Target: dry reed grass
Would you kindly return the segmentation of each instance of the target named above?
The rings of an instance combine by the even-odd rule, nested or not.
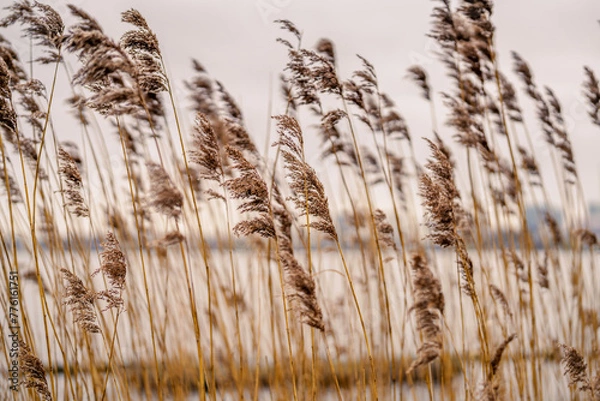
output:
[[[597,237],[590,227],[571,135],[560,100],[551,88],[537,85],[531,65],[513,52],[514,70],[535,110],[534,124],[509,76],[497,63],[492,1],[435,1],[429,35],[436,41],[449,86],[439,95],[422,66],[409,66],[407,78],[415,83],[431,111],[432,134],[421,133],[431,155],[423,166],[415,156],[413,135],[393,99],[382,90],[374,64],[359,55],[360,68],[347,78],[340,75],[334,42],[323,37],[312,49],[303,42],[302,30],[287,20],[278,20],[287,61],[280,78],[284,113],[274,116],[276,157],[268,160],[260,151],[232,94],[195,59],[186,85],[192,117],[179,108],[157,36],[141,13],[132,9],[121,14],[128,28],[118,40],[110,37],[92,15],[72,5],[67,16],[42,3],[20,0],[2,10],[0,27],[23,32],[31,41],[37,64],[53,68],[52,82],[40,82],[21,61],[34,58],[0,36],[0,203],[0,262],[3,274],[1,309],[10,317],[18,304],[16,354],[5,337],[0,343],[5,361],[17,363],[20,376],[12,399],[211,399],[390,399],[542,400],[557,392],[565,399],[600,399]],[[562,195],[559,215],[553,211],[548,184],[528,132],[539,128],[551,154],[555,184]],[[600,88],[593,67],[583,67],[583,93],[591,123],[600,126]],[[51,119],[64,117],[69,109],[83,135],[77,144],[62,140]],[[71,97],[57,103],[57,75],[69,73]],[[320,142],[321,161],[313,162],[304,146],[309,141]],[[537,221],[526,210],[530,205],[539,211]],[[189,133],[183,128],[188,117],[194,124]],[[444,113],[435,110],[441,97]],[[118,150],[121,160],[109,157]],[[436,122],[446,115],[443,128]]]

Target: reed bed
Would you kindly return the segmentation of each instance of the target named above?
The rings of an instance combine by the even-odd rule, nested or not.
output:
[[[358,55],[359,69],[348,77],[339,76],[334,43],[324,38],[311,48],[302,39],[301,29],[286,19],[273,22],[282,28],[278,41],[288,61],[281,69],[281,114],[272,116],[271,152],[261,152],[232,93],[195,59],[185,80],[187,99],[176,98],[156,34],[141,13],[132,9],[121,13],[128,30],[119,38],[110,38],[93,16],[72,5],[64,16],[42,3],[19,0],[1,11],[1,28],[24,33],[32,45],[22,55],[0,36],[0,177],[2,190],[0,216],[2,338],[3,379],[0,389],[6,400],[82,400],[227,400],[598,400],[600,395],[598,240],[591,228],[575,157],[560,101],[551,89],[539,84],[524,57],[513,52],[513,71],[502,71],[497,61],[492,1],[433,1],[430,36],[436,41],[449,84],[440,99],[421,66],[410,67],[405,75],[421,89],[424,107],[431,107],[431,132],[412,133],[392,98],[380,86],[375,65]],[[592,122],[600,127],[600,88],[594,65],[582,68],[583,95]],[[531,138],[542,135],[552,158],[553,174],[541,174]],[[65,141],[52,122],[67,115],[69,110],[78,141]],[[69,82],[69,99],[57,99],[57,82]],[[424,141],[428,147],[427,157],[415,158],[414,143]],[[308,153],[308,143],[319,143],[319,159]],[[32,72],[53,71],[46,83]],[[524,102],[537,113],[532,116],[522,111]],[[549,198],[558,187],[561,199]]]

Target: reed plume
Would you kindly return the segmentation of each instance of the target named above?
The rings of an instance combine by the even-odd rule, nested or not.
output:
[[[316,286],[313,279],[298,262],[294,255],[286,251],[282,251],[280,254],[281,261],[285,272],[286,296],[293,310],[301,316],[302,322],[312,327],[321,331],[325,331],[322,312],[316,297]]]
[[[588,112],[592,122],[596,125],[600,126],[600,84],[598,80],[595,75],[594,71],[588,67],[584,67],[585,74],[587,79],[584,83],[584,94],[588,102],[590,108]]]
[[[19,364],[19,371],[22,372],[22,384],[27,388],[33,389],[43,401],[52,401],[52,396],[49,389],[45,374],[45,370],[42,362],[33,352],[31,348],[23,341],[19,339],[19,348],[18,352]]]
[[[45,123],[47,119],[47,113],[41,109],[38,100],[48,101],[46,94],[46,88],[39,80],[33,79],[21,81],[14,86],[14,91],[18,93],[20,97],[18,104],[20,105],[23,116],[25,120],[33,129],[36,140],[42,137]]]
[[[454,182],[453,171],[453,166],[447,155],[441,151],[439,147],[430,140],[426,140],[434,157],[427,162],[426,167],[430,172],[429,174],[421,174],[419,192],[423,200],[423,204],[426,209],[427,226],[431,229],[428,236],[436,244],[442,247],[446,247],[454,245],[456,238],[455,228],[457,221],[456,211],[458,207],[457,201],[460,197],[458,190]]]
[[[572,146],[567,130],[562,111],[562,107],[558,99],[552,90],[548,86],[545,89],[548,104],[550,108],[551,115],[554,121],[554,129],[555,139],[554,143],[561,156],[563,167],[567,174],[566,181],[569,183],[576,183],[578,176]]]
[[[516,338],[516,334],[511,334],[498,346],[490,363],[490,369],[487,378],[475,398],[479,401],[498,401],[502,399],[501,394],[501,382],[498,376],[498,370],[504,353],[509,344]]]
[[[581,242],[583,244],[591,248],[591,247],[598,244],[598,239],[595,233],[589,230],[585,229],[579,229],[574,231],[574,233]]]
[[[230,196],[234,199],[241,199],[242,201],[238,208],[241,213],[255,213],[257,216],[248,219],[240,222],[233,227],[233,231],[239,236],[247,236],[255,233],[265,238],[275,238],[276,233],[271,211],[269,199],[269,192],[265,182],[258,172],[255,166],[248,161],[240,150],[230,147],[226,147],[226,153],[233,163],[232,168],[240,174],[223,182],[223,186],[229,191]]]
[[[292,219],[283,202],[283,201],[277,189],[274,198],[276,205],[274,209],[274,218],[277,223],[278,235],[277,233],[279,255],[283,268],[285,274],[284,281],[286,288],[286,296],[292,308],[301,318],[302,322],[318,330],[324,331],[325,327],[323,320],[323,315],[316,296],[316,285],[313,278],[300,264],[294,255],[291,230],[292,224]]]
[[[6,163],[0,160],[0,182],[2,182],[3,187],[6,194],[10,196],[10,201],[15,204],[23,202],[23,197],[20,189],[16,181],[13,177],[8,170]]]
[[[546,251],[542,262],[537,261],[538,284],[539,282],[540,287],[545,289],[549,289],[550,285],[548,274],[549,272],[547,267],[548,259],[548,254]]]
[[[134,8],[122,13],[122,21],[131,24],[138,29],[126,31],[121,37],[119,44],[124,50],[130,56],[137,66],[137,80],[142,91],[148,94],[155,94],[167,90],[166,77],[162,69],[160,48],[157,37],[151,29],[143,16]]]
[[[405,200],[405,188],[404,177],[406,176],[404,164],[404,158],[391,151],[386,152],[386,157],[389,163],[390,169],[393,188],[397,191],[400,197],[400,200]]]
[[[555,246],[559,246],[563,243],[563,239],[561,231],[558,223],[551,213],[547,211],[544,215],[544,220],[548,227],[551,237],[552,241]]]
[[[454,181],[453,165],[447,155],[435,144],[426,138],[433,156],[425,165],[429,173],[421,174],[419,185],[419,192],[426,210],[425,214],[426,224],[430,230],[427,236],[436,244],[442,247],[454,246],[457,254],[459,266],[463,280],[462,287],[464,292],[471,297],[475,297],[475,286],[473,278],[473,265],[467,251],[466,245],[463,239],[458,233],[458,229],[461,225],[461,217],[465,214],[459,202],[460,195]]]
[[[566,174],[565,183],[572,184],[576,182],[578,176],[571,143],[562,113],[562,108],[560,103],[554,93],[550,88],[546,87],[546,100],[534,82],[533,75],[529,66],[519,54],[512,52],[514,63],[514,70],[524,83],[527,93],[534,102],[536,106],[538,118],[545,136],[546,142],[557,150],[561,156],[563,168]]]
[[[279,38],[278,41],[288,48],[288,62],[285,69],[290,73],[287,81],[292,85],[293,99],[297,105],[309,105],[312,111],[318,115],[322,115],[322,108],[319,94],[328,93],[342,95],[342,86],[337,76],[334,63],[335,59],[333,53],[322,46],[320,50],[316,51],[303,48],[300,49],[301,35],[297,27],[288,20],[277,20],[275,22],[280,24],[283,29],[293,34],[297,41],[297,45],[293,46],[289,41]]]
[[[38,165],[38,153],[36,147],[36,143],[33,139],[29,138],[20,138],[19,141],[14,143],[14,144],[20,152],[22,152],[23,156],[32,172],[36,172],[36,166],[38,166],[38,176],[40,180],[48,180],[48,175],[44,168]]]
[[[158,212],[168,217],[178,219],[182,213],[183,201],[183,196],[181,192],[175,185],[163,167],[156,163],[149,161],[146,164],[150,181],[150,194],[149,205]]]
[[[200,178],[221,183],[222,176],[222,167],[220,154],[216,136],[211,124],[206,115],[198,113],[196,117],[193,136],[192,149],[188,151],[190,161],[200,166],[199,173]]]
[[[244,126],[241,120],[234,119],[230,117],[224,117],[224,126],[226,134],[226,143],[233,148],[242,150],[245,152],[250,154],[257,162],[261,157],[257,147]]]
[[[17,121],[17,115],[13,108],[11,100],[12,100],[11,80],[9,70],[7,64],[4,59],[0,59],[0,125],[11,143],[16,143]]]
[[[234,99],[234,98],[226,89],[224,85],[220,81],[215,81],[216,85],[217,91],[221,105],[220,111],[225,118],[228,118],[240,124],[243,122],[243,116],[241,110]]]
[[[114,308],[118,309],[122,307],[124,302],[122,298],[122,292],[125,288],[125,283],[127,271],[127,265],[124,253],[122,251],[118,240],[112,232],[107,232],[105,241],[102,245],[104,250],[100,253],[100,267],[91,274],[94,276],[101,272],[110,285],[109,289],[98,292],[97,298],[107,301],[107,308]]]
[[[505,75],[499,72],[500,86],[501,86],[502,102],[506,109],[508,118],[514,122],[523,122],[523,117],[521,108],[519,105],[519,103],[516,90],[512,84]]]
[[[541,186],[541,182],[540,173],[539,169],[538,164],[534,156],[528,152],[524,147],[518,146],[517,149],[521,157],[521,168],[527,172],[529,176],[530,183],[534,186]]]
[[[331,64],[335,65],[336,61],[334,43],[330,40],[326,38],[321,38],[315,46],[315,50],[321,55],[325,57]]]
[[[160,248],[164,248],[181,243],[185,240],[185,236],[181,232],[177,231],[170,231],[163,237],[157,241],[153,244]]]
[[[37,61],[43,64],[55,63],[60,60],[60,52],[64,39],[64,24],[59,14],[52,7],[36,1],[32,3],[27,0],[15,1],[11,6],[7,7],[9,14],[0,21],[0,26],[5,27],[18,23],[25,26],[24,32],[34,40],[37,45],[45,48],[46,56],[38,58]]]
[[[505,316],[510,319],[513,319],[513,312],[507,299],[503,291],[498,287],[492,284],[489,285],[490,292],[494,301],[498,303],[501,307]]]
[[[389,223],[385,214],[381,209],[376,209],[374,212],[374,219],[378,235],[378,239],[383,248],[389,248],[395,250],[397,249],[396,243],[394,237],[394,230],[391,224]]]
[[[339,154],[344,154],[349,144],[344,140],[340,131],[337,126],[341,120],[346,118],[347,114],[341,109],[335,109],[329,111],[322,116],[319,128],[319,133],[321,137],[321,146],[323,149],[321,156],[322,158],[326,158],[329,156],[335,156]]]
[[[89,216],[89,209],[85,203],[82,194],[82,189],[83,185],[81,175],[75,159],[63,147],[59,147],[58,152],[59,169],[58,171],[64,183],[65,187],[63,191],[66,201],[65,206],[70,213],[78,217],[85,217]]]
[[[427,100],[431,100],[431,90],[428,81],[427,72],[421,67],[416,65],[409,68],[408,71],[409,78],[414,82],[421,88],[423,97]]]
[[[564,374],[568,379],[570,386],[574,386],[579,391],[585,391],[589,392],[593,399],[596,394],[598,377],[594,378],[594,383],[591,382],[587,371],[588,366],[581,354],[574,348],[564,344],[557,344],[562,352],[561,362],[564,368]]]
[[[193,104],[192,109],[196,112],[205,115],[208,119],[213,120],[218,116],[218,106],[215,101],[214,97],[215,91],[213,81],[204,67],[198,60],[192,59],[192,67],[195,73],[195,74],[189,81],[185,81],[184,83],[190,93],[189,97]]]
[[[97,294],[86,287],[83,283],[80,278],[66,269],[62,268],[61,272],[66,283],[66,288],[64,304],[69,306],[74,316],[74,322],[80,326],[85,331],[91,333],[99,333],[101,330],[97,322],[97,317],[94,305],[97,298]]]
[[[445,301],[440,282],[428,266],[425,257],[420,254],[415,254],[412,259],[411,266],[413,271],[414,303],[409,310],[414,312],[416,317],[417,327],[423,337],[423,341],[417,351],[417,358],[410,366],[406,373],[409,374],[418,367],[430,363],[439,357],[442,350],[443,338],[441,327],[441,319],[444,313]]]
[[[348,100],[353,99],[353,103],[362,111],[357,117],[368,126],[371,131],[383,134],[389,138],[400,139],[404,139],[411,142],[411,138],[409,130],[405,120],[395,108],[395,104],[391,98],[380,90],[378,79],[374,66],[364,57],[357,55],[362,64],[362,68],[353,73],[354,80],[347,80],[344,84],[345,96]]]
[[[19,56],[11,44],[4,36],[0,35],[0,58],[6,65],[7,72],[3,72],[2,79],[0,87],[1,88],[7,83],[10,85],[14,85],[19,82],[28,78],[19,59]],[[0,89],[1,92],[5,89]]]
[[[313,168],[304,161],[304,141],[300,126],[295,118],[282,115],[275,117],[280,140],[274,144],[280,146],[286,169],[289,184],[293,194],[291,199],[295,206],[302,216],[308,215],[316,219],[310,222],[309,226],[328,235],[333,240],[337,240],[337,234],[330,214],[328,201],[322,184]]]
[[[75,74],[73,78],[74,83],[84,86],[93,93],[86,100],[86,105],[104,115],[130,115],[142,122],[149,122],[153,128],[157,126],[156,117],[163,115],[162,105],[158,96],[159,92],[166,90],[166,79],[159,60],[161,56],[156,38],[139,12],[132,10],[123,13],[122,20],[132,24],[139,29],[128,31],[122,36],[120,43],[115,42],[104,33],[97,21],[84,11],[74,6],[70,6],[72,14],[78,18],[79,22],[70,28],[65,40],[67,49],[77,54],[83,65]]]

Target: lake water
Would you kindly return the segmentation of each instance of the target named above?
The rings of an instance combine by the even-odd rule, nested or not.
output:
[[[571,344],[582,352],[597,372],[599,362],[590,360],[592,349],[598,344],[599,328],[588,321],[583,329],[579,311],[598,312],[600,280],[593,266],[597,256],[583,251],[582,257],[562,251],[554,261],[541,253],[532,256],[533,304],[536,320],[535,334],[538,354],[543,356],[541,379],[545,400],[565,400],[569,395],[567,381],[556,358],[556,341]],[[209,358],[209,321],[205,266],[200,253],[188,250],[184,261],[177,247],[171,247],[164,256],[145,255],[144,260],[154,324],[154,339],[160,360],[176,361],[181,355],[183,364],[196,355],[195,338],[185,272],[187,266],[198,312],[203,353]],[[475,277],[492,350],[510,333],[517,333],[518,337],[505,352],[501,375],[508,399],[529,399],[526,389],[518,393],[517,378],[531,368],[527,364],[516,366],[511,359],[522,349],[529,351],[529,341],[533,332],[530,314],[530,293],[526,271],[513,262],[503,263],[502,255],[486,250],[479,259],[475,251],[469,251],[475,267]],[[266,371],[273,362],[274,348],[279,355],[287,355],[285,329],[279,273],[275,262],[268,263],[263,249],[239,250],[232,255],[237,283],[237,300],[243,357],[249,367],[255,367],[257,359]],[[337,363],[367,358],[359,321],[339,254],[335,250],[323,249],[311,252],[319,303],[323,311],[326,327],[325,336],[317,336],[317,355],[325,361],[327,347]],[[152,362],[152,335],[140,256],[135,249],[125,250],[129,263],[125,299],[127,304],[118,324],[115,360],[123,367]],[[471,300],[458,290],[457,268],[454,253],[437,250],[429,262],[441,282],[446,301],[444,313],[444,348],[452,354],[476,355],[480,353],[478,330]],[[240,357],[237,342],[229,253],[212,250],[210,260],[213,320],[213,348],[218,374],[227,375]],[[345,250],[346,255],[375,356],[384,357],[390,352],[385,302],[376,256],[367,254],[364,258],[358,251]],[[396,359],[405,356],[410,363],[420,342],[412,314],[408,312],[413,301],[406,271],[399,257],[393,252],[388,254],[384,266],[390,310],[392,338]],[[63,292],[55,274],[60,265],[49,254],[44,262],[43,280],[48,289],[47,301],[60,339],[70,359],[84,350],[81,336],[65,336],[63,328],[74,330],[70,312],[64,320],[64,306],[50,294]],[[29,318],[40,358],[48,364],[39,292],[34,281],[22,280],[23,307]],[[114,317],[110,311],[102,313],[104,334],[95,336],[91,344],[98,366],[106,364]],[[405,381],[402,387],[386,384],[380,390],[381,399],[398,399],[401,389],[405,399],[428,399],[428,390],[423,382],[409,387]],[[303,351],[310,356],[310,331],[298,322],[296,315],[290,313],[293,347],[297,359]],[[74,255],[73,261],[80,278],[90,274],[98,264],[96,253]],[[470,390],[475,391],[483,380],[480,364],[467,364],[466,369]],[[488,284],[493,284],[502,289],[510,306],[512,318],[489,295]],[[452,399],[464,399],[464,382],[459,368],[452,379]],[[219,400],[238,399],[235,388],[219,388]],[[548,288],[541,286],[538,266],[547,268]],[[322,390],[318,399],[338,399],[334,390]],[[259,399],[269,400],[273,397],[268,387],[261,387]],[[63,360],[59,348],[52,343],[53,360]],[[55,375],[55,386],[62,392],[64,376]],[[297,250],[297,259],[306,267],[306,254]],[[21,266],[32,266],[24,252],[20,258]],[[96,289],[103,288],[101,276],[92,280]],[[351,387],[344,398],[355,399]],[[109,380],[109,392],[113,392],[116,384]],[[188,399],[197,399],[199,395],[192,393]],[[79,361],[86,367],[86,356]],[[443,399],[439,393],[433,399]],[[442,391],[437,384],[434,391]]]

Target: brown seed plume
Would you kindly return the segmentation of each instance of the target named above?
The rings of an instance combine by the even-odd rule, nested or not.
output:
[[[448,157],[437,145],[426,139],[428,143],[433,156],[426,164],[429,174],[422,174],[420,180],[419,194],[423,200],[423,205],[426,210],[427,225],[430,229],[430,234],[427,236],[432,239],[434,243],[442,247],[447,247],[455,244],[456,234],[455,230],[456,222],[457,199],[460,197],[454,181],[453,172],[453,166]]]
[[[477,393],[475,398],[479,401],[497,401],[501,400],[501,382],[498,376],[498,371],[503,354],[510,343],[516,338],[516,333],[509,336],[498,346],[490,363],[490,371],[481,389]]]
[[[184,241],[185,237],[181,232],[177,231],[172,231],[167,233],[164,237],[154,243],[155,246],[165,248],[172,245],[178,244]]]
[[[516,334],[513,333],[508,337],[500,344],[496,350],[492,359],[490,362],[491,371],[491,375],[494,376],[497,374],[503,353],[511,342],[516,338]]]
[[[576,235],[583,245],[585,245],[591,248],[592,247],[598,244],[598,240],[596,234],[593,232],[589,230],[585,229],[577,229],[579,230],[575,230],[574,234]]]
[[[228,92],[223,84],[219,81],[215,81],[217,92],[219,96],[219,100],[221,103],[220,112],[223,117],[234,121],[239,124],[243,124],[243,116],[241,110],[234,99],[234,97]]]
[[[577,180],[577,175],[578,177],[572,146],[563,116],[562,107],[558,99],[552,90],[548,87],[545,88],[547,102],[550,107],[550,110],[553,121],[554,133],[555,136],[554,145],[561,156],[563,167],[567,174],[566,182],[573,183]]]
[[[288,113],[293,115],[297,110],[298,106],[294,98],[293,88],[286,78],[284,74],[280,74],[279,78],[280,82],[280,92],[285,104],[286,104],[288,109]]]
[[[153,94],[167,90],[166,77],[162,68],[160,47],[156,35],[152,32],[143,16],[134,8],[122,13],[122,21],[134,25],[137,29],[128,31],[123,34],[120,39],[120,45],[130,56],[136,64],[138,73],[137,77],[140,87],[144,92]]]
[[[277,227],[277,235],[279,255],[285,274],[284,278],[286,289],[286,296],[292,308],[301,318],[304,323],[319,330],[324,331],[323,315],[316,296],[316,285],[313,278],[299,263],[294,254],[291,229],[293,220],[276,185],[273,190],[273,211],[274,217]]]
[[[321,137],[321,145],[324,149],[322,153],[322,158],[326,158],[329,156],[339,156],[344,153],[348,145],[342,137],[342,133],[337,127],[340,121],[346,118],[347,114],[342,110],[338,109],[334,109],[324,114],[321,118],[321,122],[319,128],[319,133]]]
[[[287,75],[285,81],[290,84],[293,99],[296,105],[309,105],[313,111],[318,115],[322,115],[322,108],[319,95],[323,93],[329,93],[341,95],[342,91],[342,87],[336,73],[333,54],[326,44],[319,47],[317,51],[300,48],[301,35],[299,31],[290,21],[284,20],[274,21],[280,24],[284,30],[288,31],[294,35],[298,44],[294,46],[288,41],[279,37],[278,42],[282,43],[288,50],[288,62],[286,66]]]
[[[156,211],[168,217],[178,219],[182,213],[183,199],[183,195],[174,184],[162,166],[156,163],[148,161],[146,165],[148,172],[151,187],[150,204]]]
[[[547,266],[548,262],[548,255],[546,251],[542,262],[537,261],[538,284],[539,282],[540,287],[545,289],[549,289],[550,284],[548,275],[549,273]]]
[[[512,121],[517,122],[522,122],[523,120],[522,111],[519,104],[516,91],[512,84],[504,74],[499,73],[501,89],[502,97],[502,101],[506,108],[508,116]]]
[[[163,116],[163,108],[158,93],[166,89],[166,80],[160,60],[160,54],[155,36],[148,28],[140,14],[133,10],[124,13],[123,20],[135,25],[138,29],[126,32],[122,38],[121,43],[117,43],[106,35],[95,20],[90,15],[74,6],[70,6],[71,12],[80,20],[75,25],[71,26],[65,40],[66,48],[77,55],[82,64],[81,68],[74,74],[73,82],[88,89],[93,93],[86,99],[86,105],[105,115],[130,115],[142,122],[150,123],[154,128],[158,123],[157,117]]]
[[[2,59],[0,59],[0,125],[6,133],[8,141],[12,143],[16,143],[17,121],[17,116],[13,108],[11,100],[12,96],[11,83],[9,77],[9,71],[6,62]]]
[[[18,358],[19,362],[19,371],[22,377],[22,382],[26,388],[33,389],[43,401],[52,401],[52,396],[49,389],[45,374],[45,369],[40,359],[35,355],[30,347],[24,342],[24,341],[19,340]]]
[[[185,81],[185,84],[190,93],[189,97],[193,104],[192,108],[193,110],[206,116],[211,121],[215,119],[218,115],[218,106],[214,99],[215,90],[213,81],[204,67],[199,61],[192,59],[192,67],[195,73],[190,81]]]
[[[588,67],[584,67],[586,77],[586,81],[584,83],[584,94],[588,102],[590,108],[588,113],[593,123],[600,126],[600,84],[598,80],[595,75],[594,71]]]
[[[260,159],[260,154],[254,142],[245,128],[240,121],[228,117],[224,119],[227,144],[231,147],[243,151],[252,155],[256,160]]]
[[[38,152],[36,148],[35,141],[29,138],[21,138],[16,142],[14,144],[17,148],[23,155],[32,172],[35,173],[38,160]],[[48,176],[44,168],[40,167],[38,169],[38,176],[40,180],[47,180]]]
[[[401,200],[405,200],[404,185],[404,179],[406,175],[404,165],[404,158],[391,151],[386,152],[386,157],[389,163],[390,167],[390,173],[391,179],[393,186],[399,194]]]
[[[27,75],[20,61],[17,53],[8,40],[0,34],[0,58],[6,65],[6,72],[0,75],[0,96],[2,96],[6,93],[3,93],[5,84],[14,85],[19,82],[27,79]]]
[[[528,95],[534,101],[537,111],[537,116],[545,136],[546,142],[557,150],[561,157],[563,169],[565,172],[565,183],[572,184],[576,182],[578,176],[571,143],[564,119],[561,105],[558,99],[550,88],[545,87],[545,97],[535,84],[531,70],[527,63],[517,53],[513,52],[514,66],[514,70],[524,83]]]
[[[417,84],[422,90],[423,96],[427,101],[431,100],[430,88],[426,71],[421,67],[417,65],[408,68],[409,78]]]
[[[500,305],[506,317],[512,319],[513,315],[512,309],[506,297],[502,291],[496,285],[490,284],[489,288],[493,299]]]
[[[537,186],[541,185],[539,181],[540,179],[540,174],[537,162],[533,155],[528,152],[524,147],[518,146],[517,149],[521,157],[521,168],[525,170],[529,174],[529,178],[532,184]]]
[[[313,279],[302,267],[292,253],[284,251],[279,253],[286,276],[285,282],[287,289],[286,295],[293,309],[301,316],[303,323],[322,331],[324,330],[324,326],[322,312],[318,304],[316,296],[316,286]]]
[[[445,302],[439,279],[435,277],[430,269],[424,256],[420,254],[415,254],[412,259],[411,266],[413,273],[414,297],[414,303],[409,310],[414,312],[416,317],[417,327],[423,337],[423,342],[417,351],[417,358],[410,366],[407,372],[409,374],[418,367],[429,363],[436,359],[440,355],[442,347],[442,337],[441,324],[440,320],[444,312]]]
[[[315,47],[316,51],[328,59],[328,61],[334,65],[336,60],[335,53],[334,43],[330,40],[326,38],[321,38],[317,43]]]
[[[101,272],[106,279],[111,288],[98,292],[98,298],[103,299],[108,302],[107,308],[119,308],[123,306],[122,292],[125,288],[125,283],[127,271],[127,265],[124,253],[122,251],[118,240],[112,232],[107,232],[105,241],[102,245],[104,250],[100,253],[100,267],[91,274],[94,276]]]
[[[47,55],[36,60],[44,64],[53,63],[60,60],[60,51],[64,38],[63,33],[65,28],[62,20],[59,14],[51,7],[36,1],[32,3],[27,0],[21,0],[8,7],[9,14],[0,21],[0,26],[5,27],[18,23],[24,26],[25,33],[35,40],[37,44],[45,48]]]
[[[192,148],[189,152],[188,150],[190,161],[200,166],[199,173],[200,178],[215,181],[220,183],[222,178],[222,169],[220,152],[215,133],[208,118],[199,112],[196,117],[193,136]]]
[[[233,163],[232,169],[238,173],[238,176],[227,180],[222,184],[229,192],[230,196],[234,199],[241,199],[242,201],[238,208],[241,213],[255,213],[256,216],[240,222],[233,229],[234,233],[239,236],[247,236],[255,233],[267,238],[275,238],[275,229],[271,214],[269,199],[269,192],[265,182],[258,172],[255,166],[250,163],[244,156],[241,151],[231,147],[226,147],[226,153]]]
[[[390,248],[396,251],[397,247],[394,238],[394,231],[392,225],[389,223],[385,214],[381,209],[376,209],[374,212],[374,218],[376,226],[379,241],[383,248]]]
[[[97,322],[97,318],[94,303],[97,298],[97,294],[87,288],[77,276],[66,269],[62,268],[61,271],[66,282],[66,290],[64,304],[70,306],[71,311],[74,315],[74,322],[78,324],[84,331],[91,333],[100,333],[100,328]]]
[[[296,37],[297,40],[300,41],[302,36],[301,33],[297,27],[290,21],[285,19],[281,19],[279,20],[275,20],[274,22],[279,24],[281,29],[285,30],[289,32]]]
[[[432,153],[432,158],[428,160],[426,167],[429,172],[420,175],[419,194],[422,198],[425,209],[426,224],[430,230],[428,237],[436,244],[442,247],[454,246],[458,257],[460,270],[463,280],[462,288],[467,295],[473,297],[475,293],[475,287],[473,277],[473,264],[468,254],[466,245],[462,237],[458,234],[458,230],[461,225],[461,216],[465,214],[459,202],[460,196],[454,181],[453,165],[446,153],[430,140],[426,139]]]
[[[549,212],[545,212],[544,217],[545,222],[547,225],[551,235],[552,240],[555,246],[559,246],[563,241],[562,234],[558,223],[554,217]]]
[[[40,99],[47,103],[46,91],[45,87],[41,81],[34,79],[19,82],[18,84],[14,85],[14,91],[20,95],[19,104],[21,107],[21,114],[29,125],[31,125],[34,131],[35,138],[41,138],[47,115],[40,105]]]
[[[89,210],[84,201],[82,194],[82,179],[75,159],[62,146],[58,148],[59,173],[64,183],[65,187],[63,191],[66,201],[65,206],[70,213],[78,217],[85,217],[89,216]]]
[[[575,386],[580,391],[592,391],[587,371],[587,364],[581,354],[574,348],[564,344],[558,344],[558,345],[562,352],[561,362],[564,368],[564,375],[568,378],[570,386]]]
[[[333,240],[337,240],[337,233],[330,214],[328,201],[322,184],[313,168],[304,161],[304,143],[302,132],[297,120],[292,117],[282,115],[275,117],[280,138],[274,145],[281,145],[281,150],[287,172],[288,181],[293,194],[291,200],[303,216],[308,215],[317,220],[310,222],[310,227],[327,234]]]
[[[0,180],[1,184],[4,188],[5,192],[9,197],[11,203],[22,203],[23,199],[21,191],[17,183],[13,177],[10,173],[7,165],[0,160]]]

